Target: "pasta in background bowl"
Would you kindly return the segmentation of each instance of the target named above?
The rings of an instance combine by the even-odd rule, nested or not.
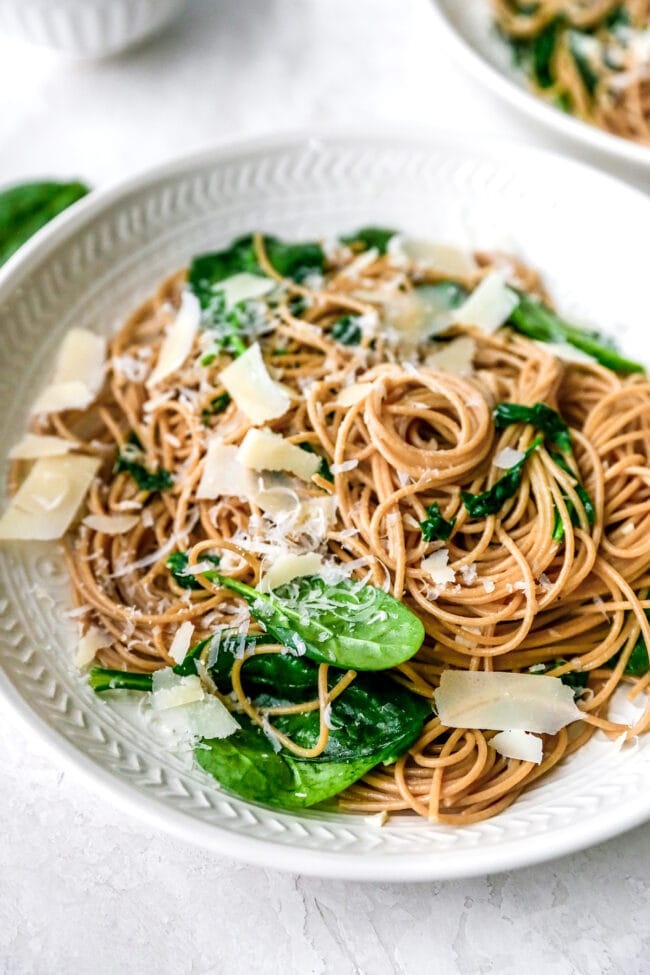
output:
[[[101,477],[111,486],[108,495],[92,487],[88,515],[77,534],[72,562],[79,593],[97,598],[88,591],[89,570],[104,579],[105,592],[114,595],[155,567],[146,599],[171,600],[173,627],[168,619],[151,620],[151,631],[143,641],[142,620],[132,619],[132,641],[85,645],[88,660],[97,652],[100,664],[119,672],[107,677],[114,682],[125,669],[146,675],[163,663],[171,668],[192,663],[187,653],[196,629],[196,638],[209,636],[196,607],[202,602],[214,616],[221,604],[241,621],[250,611],[277,646],[262,641],[267,651],[289,646],[285,621],[274,622],[258,604],[292,588],[303,599],[309,580],[319,576],[328,589],[343,585],[324,570],[350,563],[351,595],[384,600],[385,571],[373,559],[373,545],[383,550],[380,561],[390,563],[388,509],[374,519],[363,514],[367,487],[393,479],[385,499],[396,494],[406,507],[408,610],[425,619],[433,656],[417,657],[422,640],[406,617],[393,616],[393,627],[407,627],[395,641],[400,680],[392,697],[426,703],[428,708],[414,705],[412,729],[380,755],[388,762],[408,753],[406,779],[411,798],[393,805],[398,815],[381,828],[373,815],[391,804],[371,795],[386,788],[395,797],[391,763],[383,771],[385,785],[375,778],[345,797],[352,816],[326,808],[289,812],[287,801],[275,804],[280,808],[263,808],[273,798],[224,780],[222,792],[194,764],[190,747],[178,747],[178,731],[159,721],[163,708],[152,709],[142,704],[143,695],[109,706],[88,687],[73,665],[81,619],[99,631],[110,630],[113,610],[89,612],[88,599],[81,598],[75,611],[67,575],[52,543],[12,543],[1,548],[3,588],[7,594],[2,626],[9,633],[1,648],[7,697],[15,699],[17,690],[24,703],[18,706],[34,725],[55,727],[59,750],[73,753],[74,763],[85,767],[91,778],[143,814],[198,841],[260,862],[353,877],[440,877],[511,866],[580,846],[621,829],[647,814],[645,780],[649,752],[641,735],[637,744],[624,743],[618,725],[643,725],[639,703],[615,693],[604,728],[620,740],[613,745],[600,730],[581,748],[526,791],[509,810],[520,769],[525,777],[537,768],[535,756],[504,757],[513,741],[502,743],[500,753],[486,739],[489,765],[463,764],[473,746],[467,737],[456,751],[458,765],[432,790],[437,744],[421,742],[413,752],[413,741],[430,718],[433,689],[445,664],[453,673],[490,646],[506,642],[527,614],[518,612],[533,594],[523,578],[504,579],[513,589],[493,595],[501,587],[500,570],[483,563],[476,545],[494,514],[472,508],[505,476],[531,486],[549,532],[534,531],[552,561],[561,546],[560,524],[566,539],[581,537],[588,552],[593,531],[599,531],[602,492],[580,430],[599,398],[614,395],[597,384],[612,381],[632,390],[644,385],[633,377],[638,366],[626,356],[635,343],[624,337],[623,322],[633,337],[641,326],[640,296],[634,282],[643,280],[634,236],[646,199],[598,174],[551,157],[509,148],[481,153],[450,141],[429,144],[386,139],[325,139],[222,151],[166,169],[151,177],[79,206],[79,211],[47,230],[6,268],[2,282],[9,351],[2,393],[18,406],[3,446],[5,453],[18,442],[26,429],[25,418],[38,394],[42,414],[71,393],[60,361],[58,375],[52,376],[52,363],[71,324],[76,328],[75,346],[85,342],[85,361],[92,364],[100,343],[91,337],[98,330],[111,334],[156,283],[197,254],[209,252],[209,259],[193,262],[188,293],[182,276],[173,278],[130,322],[111,348],[113,396],[120,396],[119,412],[108,397],[100,426],[93,420],[81,439],[95,446],[80,453],[100,456],[121,443],[119,471],[112,460]],[[310,545],[311,554],[321,554],[320,565],[310,564],[309,571],[270,578],[242,604],[237,594],[274,572],[275,558],[236,545],[250,537],[248,515],[238,502],[223,505],[224,487],[203,485],[205,529],[192,517],[189,485],[197,491],[206,474],[203,451],[194,478],[181,400],[194,403],[200,438],[219,436],[218,444],[243,451],[254,469],[259,450],[283,449],[283,473],[263,489],[272,493],[278,487],[307,494],[305,500],[327,499],[333,486],[349,515],[335,526],[327,551]],[[543,299],[533,302],[537,315],[549,299],[521,262],[545,271],[544,279],[563,314],[574,320],[596,317],[602,331],[609,325],[623,339],[620,355],[583,329],[563,333],[570,347],[579,332],[583,362],[561,365],[556,351],[544,351],[530,334],[501,339],[498,332],[484,338],[470,324],[470,304],[449,334],[450,278],[458,289],[451,304],[461,308],[473,299],[478,324],[485,323],[486,308],[514,322],[521,292]],[[293,625],[292,658],[315,691],[316,727],[341,748],[335,689],[328,678],[326,661],[358,673],[339,693],[343,703],[357,681],[358,695],[368,685],[363,671],[379,669],[367,656],[359,657],[359,647],[345,644],[343,655],[333,661],[326,654],[341,654],[341,640],[335,645]],[[597,270],[610,266],[612,249],[606,240],[594,241],[580,228],[579,218],[597,192],[603,212],[616,215],[629,232],[625,294]],[[247,268],[230,267],[215,282],[238,288],[247,316],[237,335],[203,328],[199,334],[189,294],[224,326],[223,295],[218,287],[206,295],[201,292],[214,268],[234,259],[228,242],[239,237],[237,259]],[[565,687],[567,708],[574,708],[574,689],[558,680],[565,673],[585,673],[573,657],[558,652],[563,636],[555,636],[553,649],[534,644],[513,668],[526,671],[524,678]],[[592,621],[600,612],[613,613],[612,655],[625,648],[617,679],[623,674],[638,635],[623,609],[593,603],[589,593],[568,610],[568,622],[583,615],[587,598]],[[413,346],[413,308],[403,303],[425,299],[437,333],[426,366]],[[287,734],[292,719],[268,710],[276,705],[267,699],[254,701],[251,718],[267,741]],[[419,492],[411,474],[400,467],[421,464],[420,452],[437,454],[439,466],[460,452],[447,478],[437,469],[438,482]],[[388,348],[372,320],[396,314],[376,294],[391,288],[401,309],[391,328],[406,326],[406,346]],[[472,339],[471,359],[479,373],[474,379],[439,371],[452,344]],[[474,628],[466,617],[480,597],[487,603],[500,598],[513,622]],[[527,191],[542,167],[554,193],[550,209],[572,217],[561,239],[550,230],[549,201]],[[434,435],[437,396],[457,398],[452,413],[460,418],[461,442],[450,451],[448,419]],[[408,243],[423,238],[464,245],[472,258],[452,247],[437,248],[434,261],[466,261],[441,273],[426,270],[432,258]],[[155,695],[195,693],[202,674],[193,669],[164,680],[153,688]],[[341,228],[381,221],[380,226],[406,228],[402,242],[392,234],[367,239],[355,233],[337,244]],[[493,769],[493,782],[483,790],[475,788],[470,804],[477,816],[468,816],[465,795],[452,783],[473,767],[478,781]],[[240,238],[252,225],[309,243],[305,250],[283,250],[265,238]],[[395,432],[410,421],[408,403],[427,399],[430,419],[404,439]],[[395,612],[391,603],[355,607],[370,629]],[[426,622],[457,613],[465,598],[464,621],[458,624],[468,638],[454,647],[454,624],[443,623],[443,632]],[[554,399],[561,374],[590,377],[586,387]],[[242,424],[241,409],[259,409],[250,387],[265,385],[261,409],[275,409],[277,417],[250,417]],[[506,416],[492,413],[499,402],[529,408],[545,401],[550,411]],[[40,436],[66,439],[71,435],[65,412],[52,428],[34,430]],[[568,455],[554,407],[568,419],[578,439]],[[627,511],[610,544],[633,547],[635,526],[625,532]],[[549,568],[538,592],[539,572],[534,581],[536,597],[543,601],[556,582],[555,569]],[[371,424],[379,454],[364,448],[364,423]],[[552,459],[564,452],[566,465],[578,462],[578,482]],[[286,254],[308,258],[297,282]],[[138,526],[144,490],[156,509]],[[95,375],[90,367],[85,390],[74,395],[96,396]],[[435,821],[422,823],[398,813],[410,807]],[[576,554],[571,571],[577,585],[586,555]],[[490,808],[490,788],[509,799],[503,807]],[[233,666],[230,684],[216,689],[220,695],[238,694]],[[399,599],[398,562],[389,570],[392,591]],[[243,362],[251,384],[226,371]],[[450,355],[467,370],[468,348]],[[545,744],[543,764],[562,753]],[[560,328],[549,310],[541,315],[547,327]],[[494,255],[507,249],[518,256],[513,263]],[[332,360],[324,374],[318,363],[322,351]],[[514,540],[522,536],[516,518],[508,530]],[[604,356],[601,365],[585,364],[585,355]],[[310,623],[318,622],[322,598],[315,602]],[[473,551],[464,569],[458,547]],[[516,361],[527,362],[518,388]],[[279,315],[283,325],[269,328],[266,318]],[[224,530],[234,557],[224,558]],[[287,470],[304,483],[285,484]],[[197,362],[186,374],[188,348]],[[373,370],[386,373],[374,390]],[[166,470],[181,489],[162,482]],[[328,238],[318,251],[313,247],[320,234]],[[352,783],[377,762],[367,761]],[[513,775],[512,788],[503,789],[504,776]],[[164,498],[167,490],[177,500],[171,508]],[[317,295],[329,294],[324,313]],[[377,400],[360,411],[366,394]],[[40,349],[37,364],[31,363],[31,349]],[[152,419],[143,426],[143,403]],[[242,655],[238,646],[231,647],[235,662]],[[94,562],[108,555],[106,570]],[[142,535],[159,532],[156,544]],[[222,536],[215,541],[214,525],[221,525]],[[437,710],[450,716],[441,697]],[[394,449],[407,454],[386,460]],[[596,509],[590,529],[589,503]],[[445,652],[445,631],[453,635]],[[254,296],[240,290],[255,285]],[[595,624],[606,636],[608,624]],[[554,677],[540,676],[540,665]],[[534,837],[544,835],[543,850]],[[312,450],[300,450],[299,443],[308,443]],[[156,350],[140,357],[138,349]],[[534,733],[548,728],[521,728]]]

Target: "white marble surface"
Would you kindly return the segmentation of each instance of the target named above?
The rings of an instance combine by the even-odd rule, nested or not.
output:
[[[60,769],[9,713],[0,713],[0,973],[29,973],[223,973],[439,973],[519,975],[643,975],[650,970],[649,896],[650,827],[644,827],[600,847],[541,867],[476,880],[419,886],[363,885],[299,878],[231,863],[182,844],[117,812]],[[471,131],[566,150],[568,146],[499,105],[453,65],[433,26],[427,0],[192,0],[184,20],[147,45],[102,64],[75,64],[0,39],[0,184],[39,174],[78,175],[100,186],[160,161],[216,141],[319,124],[393,123]],[[649,189],[650,175],[592,156],[592,161]]]

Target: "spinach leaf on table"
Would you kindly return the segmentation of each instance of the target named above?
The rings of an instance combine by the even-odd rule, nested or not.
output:
[[[216,583],[237,593],[248,602],[251,614],[280,643],[315,660],[339,667],[360,670],[380,670],[395,666],[414,656],[424,640],[424,628],[420,619],[403,604],[382,590],[345,579],[331,586],[317,576],[299,578],[266,595],[237,580],[226,577],[216,572],[209,572],[205,575]]]
[[[78,182],[62,183],[51,181],[42,181],[16,185],[0,192],[0,266],[4,263],[13,253],[35,233],[61,212],[90,192],[85,184]]]

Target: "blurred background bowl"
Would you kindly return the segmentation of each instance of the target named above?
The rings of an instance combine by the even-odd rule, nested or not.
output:
[[[82,58],[102,57],[119,52],[153,34],[172,20],[186,6],[186,0],[0,0],[0,33],[23,41],[48,47],[72,56]]]

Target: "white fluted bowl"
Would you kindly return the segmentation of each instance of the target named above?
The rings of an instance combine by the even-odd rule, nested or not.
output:
[[[647,229],[650,225],[650,198],[588,167],[530,149],[455,140],[353,135],[286,139],[211,150],[90,196],[60,216],[23,247],[0,272],[0,508],[6,501],[7,450],[22,436],[35,393],[44,382],[63,335],[73,325],[110,332],[169,274],[197,254],[255,229],[288,237],[325,236],[372,223],[461,244],[512,249],[541,269],[562,310],[610,329],[637,358],[647,350]],[[71,605],[70,585],[58,544],[25,543],[0,547],[0,708],[12,705],[28,727],[56,750],[56,760],[85,775],[87,782],[114,803],[205,848],[266,866],[354,879],[427,880],[485,873],[548,859],[610,837],[650,817],[650,734],[620,751],[600,734],[523,794],[513,806],[494,819],[462,828],[430,825],[414,817],[399,817],[383,828],[363,817],[311,810],[293,814],[247,802],[223,790],[187,757],[164,747],[136,713],[95,696],[72,665],[76,633],[65,613]]]
[[[0,0],[0,33],[31,43],[48,47],[78,58],[102,57],[119,52],[153,34],[174,18],[186,4],[187,0]]]

